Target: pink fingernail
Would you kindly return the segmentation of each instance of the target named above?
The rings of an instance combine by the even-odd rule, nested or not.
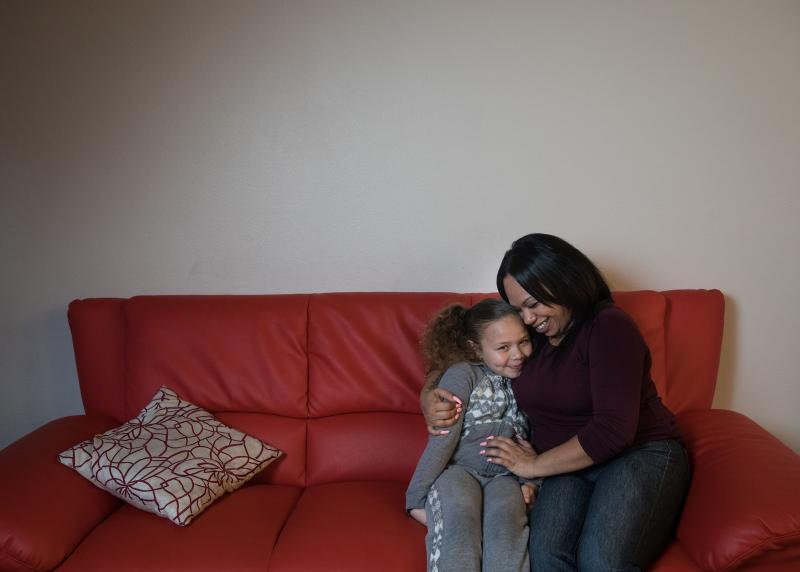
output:
[[[446,435],[450,433],[450,431],[448,430],[442,430],[441,432],[440,430],[440,435]]]
[[[486,451],[485,450],[481,450],[479,453],[482,455],[485,454]]]
[[[482,442],[478,444],[481,446],[486,446],[487,444],[486,442]]]
[[[462,401],[456,396],[454,396],[454,400],[460,405],[462,404]]]
[[[487,439],[494,439],[494,436],[488,436]]]

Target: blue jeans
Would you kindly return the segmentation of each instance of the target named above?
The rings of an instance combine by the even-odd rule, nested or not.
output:
[[[568,571],[579,570],[589,572],[644,570],[659,554],[671,537],[680,514],[690,479],[689,455],[677,440],[661,440],[634,446],[615,458],[580,471],[546,478],[534,503],[530,517],[530,550],[532,572]]]

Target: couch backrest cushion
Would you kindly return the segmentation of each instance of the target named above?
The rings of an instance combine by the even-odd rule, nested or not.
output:
[[[308,420],[308,447],[307,484],[316,485],[332,482],[374,480],[409,481],[427,438],[427,433],[421,415],[389,412],[372,412],[338,415]]]
[[[419,338],[426,324],[436,312],[451,303],[470,304],[468,295],[428,293],[350,293],[344,294],[327,294],[311,297],[309,314],[309,416],[316,417],[358,412],[393,411],[419,414],[419,391],[423,382],[423,366],[420,354]]]
[[[617,305],[633,317],[650,351],[651,357],[651,375],[659,393],[662,398],[666,397],[667,374],[665,330],[666,300],[662,293],[651,291],[638,291],[636,292],[619,292],[614,294],[614,298]]]
[[[307,361],[306,346],[307,296],[288,295],[284,296],[148,296],[131,298],[126,305],[126,389],[127,415],[132,418],[162,385],[170,387],[184,399],[210,411],[260,412],[299,417],[306,416]]]
[[[665,334],[667,353],[667,385],[665,402],[675,413],[710,408],[712,404],[717,380],[724,325],[724,296],[719,290],[675,290],[663,292],[667,302]]]
[[[125,308],[129,300],[122,299],[96,298],[95,299],[75,300],[69,305],[68,318],[71,330],[80,390],[85,412],[91,415],[111,416],[121,422],[130,419],[126,412],[125,391],[125,355],[127,339],[124,324]]]
[[[134,416],[162,384],[174,389],[181,397],[213,412],[229,424],[281,448],[287,454],[257,480],[296,485],[346,480],[408,478],[426,439],[417,396],[424,379],[418,339],[429,319],[445,305],[456,302],[469,305],[491,294],[421,293],[338,293],[334,294],[245,296],[149,296],[126,299],[93,299],[72,302],[69,315],[82,394],[87,413],[112,416],[122,422]],[[690,290],[686,291],[614,293],[619,305],[634,317],[652,353],[654,380],[665,403],[675,412],[709,408],[714,393],[722,334],[723,298],[719,291]]]

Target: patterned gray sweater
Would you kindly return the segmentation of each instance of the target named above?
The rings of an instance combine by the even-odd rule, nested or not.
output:
[[[490,435],[512,437],[519,435],[528,440],[528,422],[526,416],[518,407],[511,388],[511,380],[493,372],[481,363],[460,362],[447,369],[438,386],[450,391],[461,399],[464,407],[463,413],[447,435],[431,435],[419,461],[406,493],[406,510],[425,507],[428,491],[436,479],[448,465],[455,464],[465,467],[481,477],[488,477],[511,474],[504,466],[489,462],[479,453],[482,447],[478,444]],[[533,482],[521,478],[519,482]]]

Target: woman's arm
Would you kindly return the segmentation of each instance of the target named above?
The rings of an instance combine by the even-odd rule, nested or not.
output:
[[[452,426],[458,421],[462,408],[462,400],[456,395],[446,389],[432,385],[427,385],[422,390],[420,397],[420,403],[423,414],[425,418],[429,434],[434,435],[443,435],[449,432],[446,428]]]

